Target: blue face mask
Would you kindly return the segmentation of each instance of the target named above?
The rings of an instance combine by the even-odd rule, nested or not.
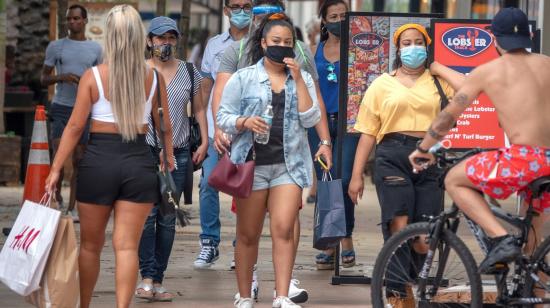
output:
[[[233,13],[231,14],[230,23],[234,26],[241,30],[245,28],[250,24],[251,20],[251,14],[249,13],[245,13],[243,9],[238,14]]]
[[[406,47],[400,49],[400,58],[402,63],[406,66],[413,69],[417,68],[424,64],[427,57],[427,52],[425,46],[419,46],[414,45]]]

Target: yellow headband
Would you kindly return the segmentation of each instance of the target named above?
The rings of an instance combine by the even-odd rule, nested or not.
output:
[[[412,23],[408,23],[403,25],[396,30],[393,37],[393,41],[396,46],[397,46],[398,39],[401,34],[406,30],[411,29],[415,29],[422,33],[422,34],[426,40],[426,44],[429,45],[431,44],[431,39],[428,34],[425,28],[421,25]]]

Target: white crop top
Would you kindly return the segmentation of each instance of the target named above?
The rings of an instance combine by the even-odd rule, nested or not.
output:
[[[99,96],[98,100],[92,105],[91,118],[95,120],[104,122],[115,123],[114,115],[112,111],[111,104],[105,97],[103,88],[99,72],[95,65],[92,69],[96,82],[98,88]],[[145,104],[145,108],[143,116],[142,124],[147,124],[148,120],[152,107],[152,99],[156,89],[157,81],[156,74],[153,74],[153,80],[152,85],[149,96]]]

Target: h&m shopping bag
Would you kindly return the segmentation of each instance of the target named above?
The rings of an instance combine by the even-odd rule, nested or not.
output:
[[[79,292],[78,251],[77,242],[72,216],[62,216],[59,222],[55,237],[44,272],[40,285],[40,289],[25,297],[25,300],[37,307],[44,308],[73,308],[78,306],[79,302]]]
[[[17,293],[24,296],[28,295],[39,288],[39,284],[51,249],[58,225],[61,213],[57,210],[49,208],[49,200],[45,205],[26,200],[0,253],[0,280],[10,288]]]
[[[325,250],[337,246],[341,239],[345,237],[346,233],[346,220],[342,184],[341,178],[333,180],[329,172],[324,172],[322,179],[317,182],[317,200],[314,215],[314,226],[313,247],[320,250]]]

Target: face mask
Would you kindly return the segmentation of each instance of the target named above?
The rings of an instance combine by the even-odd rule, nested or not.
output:
[[[235,14],[231,13],[230,23],[234,26],[240,30],[244,29],[246,27],[250,24],[251,20],[251,14],[248,14],[243,11],[245,10],[241,10],[239,13]]]
[[[337,37],[340,37],[341,23],[339,22],[330,22],[332,23],[327,23],[325,24],[325,28],[331,33]]]
[[[167,43],[167,44],[158,45],[154,45],[152,49],[152,55],[158,57],[160,61],[165,62],[172,58],[173,54],[175,54],[175,46],[172,45]]]
[[[271,60],[277,63],[284,63],[283,60],[285,58],[295,58],[295,55],[294,50],[292,47],[280,46],[267,46],[266,50],[265,51],[265,56]]]
[[[413,45],[406,47],[400,49],[400,58],[403,64],[408,67],[414,69],[419,67],[424,64],[427,57],[426,46],[419,46]]]

